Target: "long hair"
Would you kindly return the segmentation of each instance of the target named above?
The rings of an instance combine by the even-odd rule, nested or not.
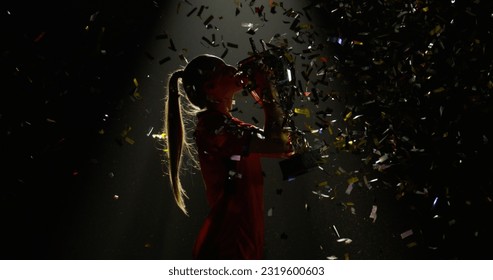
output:
[[[170,75],[168,82],[168,87],[167,99],[165,103],[164,120],[165,146],[165,150],[167,167],[167,171],[176,204],[187,216],[188,214],[185,203],[185,198],[188,198],[180,180],[180,175],[182,168],[183,156],[185,153],[191,167],[195,168],[198,166],[196,156],[196,151],[186,132],[185,128],[189,126],[192,121],[192,116],[200,110],[186,99],[182,104],[181,99],[187,98],[180,93],[180,86],[179,81],[183,76],[184,70],[177,70]]]
[[[191,142],[184,128],[189,126],[192,121],[192,115],[196,115],[199,111],[206,108],[206,97],[202,90],[203,84],[215,70],[217,65],[224,64],[223,60],[217,57],[209,55],[200,55],[194,59],[183,69],[178,70],[172,73],[168,79],[167,94],[167,100],[165,104],[164,118],[165,148],[168,175],[176,203],[181,210],[188,216],[184,198],[188,198],[180,180],[180,173],[182,169],[182,158],[185,153],[188,156],[192,167],[197,169],[198,165],[195,147]],[[184,91],[186,97],[180,93]],[[180,100],[186,101],[183,104]]]

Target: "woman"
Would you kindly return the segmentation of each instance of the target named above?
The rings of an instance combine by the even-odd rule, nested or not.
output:
[[[221,58],[211,55],[200,55],[189,62],[185,68],[172,73],[168,82],[168,93],[165,111],[165,132],[167,136],[167,150],[168,172],[176,203],[185,214],[187,214],[184,201],[185,193],[180,182],[180,171],[182,155],[190,147],[183,129],[183,117],[180,99],[180,89],[185,92],[187,99],[197,108],[194,136],[200,167],[206,190],[207,200],[211,210],[198,234],[193,251],[193,259],[261,259],[263,255],[264,223],[263,192],[263,179],[260,158],[264,156],[275,157],[288,157],[292,152],[287,131],[283,130],[283,113],[277,101],[277,92],[270,81],[274,74],[264,65],[254,70],[254,78],[249,79],[234,67],[225,63]],[[247,84],[253,88],[252,95],[262,106],[265,114],[264,128],[262,129],[233,117],[231,113],[234,95],[242,91]]]

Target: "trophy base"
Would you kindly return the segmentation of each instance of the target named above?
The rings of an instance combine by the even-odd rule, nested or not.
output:
[[[287,159],[283,160],[279,162],[283,178],[283,180],[289,180],[293,179],[298,176],[308,172],[310,169],[319,165],[321,158],[321,153],[320,149],[311,150],[306,152],[294,155]]]

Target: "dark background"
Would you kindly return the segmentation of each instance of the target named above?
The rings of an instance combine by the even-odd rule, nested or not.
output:
[[[365,1],[283,1],[271,8],[268,1],[66,1],[62,4],[4,1],[1,5],[1,76],[3,88],[0,110],[2,177],[0,192],[1,259],[189,259],[195,236],[207,212],[200,171],[187,172],[184,182],[189,195],[190,217],[183,216],[174,204],[162,166],[161,142],[153,136],[161,133],[164,92],[168,75],[199,53],[213,53],[233,64],[249,55],[249,38],[268,41],[277,33],[287,38],[297,62],[297,80],[301,94],[295,107],[309,110],[310,116],[299,114],[294,118],[313,146],[328,146],[328,157],[317,167],[291,181],[283,181],[277,159],[265,159],[264,164],[266,187],[266,259],[491,259],[492,170],[491,147],[492,33],[493,9],[489,1]],[[235,115],[247,121],[261,120],[260,111],[248,97],[236,100]],[[377,206],[377,219],[369,218],[373,206]],[[252,30],[241,23],[253,23]]]

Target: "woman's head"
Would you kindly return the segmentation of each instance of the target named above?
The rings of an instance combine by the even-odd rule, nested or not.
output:
[[[221,58],[211,55],[205,54],[196,57],[188,63],[183,72],[182,81],[183,87],[189,100],[195,105],[202,109],[207,107],[207,102],[213,100],[217,100],[225,97],[229,98],[235,93],[243,89],[240,79],[235,75],[238,70],[234,67],[225,63]]]

